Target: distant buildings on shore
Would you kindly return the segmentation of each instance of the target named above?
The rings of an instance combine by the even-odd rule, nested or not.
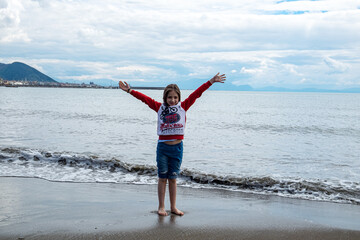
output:
[[[80,83],[82,84],[70,83],[49,82],[25,81],[27,80],[4,80],[0,78],[0,86],[11,87],[42,87],[63,88],[111,88],[115,89],[119,87],[110,87],[112,86],[106,87],[95,84],[91,81],[90,84]]]
[[[39,82],[35,81],[17,80],[4,80],[0,78],[0,86],[11,87],[40,87],[61,88],[86,88],[107,89],[117,89],[120,87],[116,86],[117,87],[111,86],[102,86],[95,84],[92,81],[88,84],[83,83],[79,84],[74,83],[70,83],[48,82]],[[133,89],[157,90],[162,90],[165,88],[163,87],[130,87]]]

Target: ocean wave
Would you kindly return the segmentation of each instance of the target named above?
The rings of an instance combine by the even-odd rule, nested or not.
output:
[[[268,176],[264,177],[244,177],[220,176],[213,174],[200,173],[196,171],[183,170],[181,175],[185,176],[195,182],[201,184],[215,186],[231,190],[269,194],[273,194],[282,196],[299,198],[311,200],[320,200],[338,202],[343,202],[356,204],[360,204],[360,184],[352,182],[347,184],[338,184],[330,183],[327,181],[316,180],[292,179],[277,179]]]
[[[95,155],[76,154],[65,152],[60,152],[40,151],[32,149],[10,148],[2,148],[0,154],[0,162],[16,162],[21,164],[33,162],[42,163],[55,164],[59,166],[66,166],[98,170],[109,170],[109,172],[122,171],[133,173],[142,174],[156,175],[156,167],[152,166],[133,164],[126,163],[115,158],[109,159],[102,159]]]
[[[80,154],[65,152],[58,152],[44,151],[33,149],[11,148],[4,148],[0,150],[0,163],[2,166],[0,170],[0,176],[34,177],[54,181],[81,182],[107,182],[141,184],[156,184],[157,176],[157,168],[153,165],[132,164],[114,157],[110,159],[91,154]],[[211,174],[190,169],[183,169],[178,180],[178,185],[187,187],[198,188],[219,188],[231,191],[238,191],[254,193],[275,195],[294,198],[356,204],[360,206],[360,183],[356,182],[342,181],[334,181],[315,179],[303,179],[266,176],[260,177],[256,176],[234,176]]]

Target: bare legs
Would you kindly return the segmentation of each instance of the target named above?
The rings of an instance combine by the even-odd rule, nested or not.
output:
[[[171,212],[175,214],[180,216],[184,215],[184,213],[178,209],[176,207],[176,198],[177,188],[176,179],[165,179],[159,178],[158,181],[158,195],[159,203],[158,214],[161,216],[166,216],[168,215],[166,211],[165,210],[165,200],[166,186],[168,180],[169,182],[169,194],[170,198]]]
[[[169,194],[170,198],[171,212],[177,215],[181,215],[180,216],[184,215],[184,213],[176,208],[176,202],[177,186],[176,179],[169,179]]]
[[[166,216],[168,215],[166,211],[165,210],[165,195],[166,189],[167,179],[159,178],[158,181],[158,199],[159,203],[158,214],[161,216]]]

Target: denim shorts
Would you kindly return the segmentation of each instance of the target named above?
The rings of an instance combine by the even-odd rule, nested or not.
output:
[[[181,142],[175,145],[169,145],[163,142],[158,142],[157,149],[157,157],[156,157],[158,172],[158,177],[161,178],[172,179],[176,179],[179,174],[182,161],[183,153],[183,142]]]

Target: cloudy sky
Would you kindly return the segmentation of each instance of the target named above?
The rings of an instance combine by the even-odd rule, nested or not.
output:
[[[306,88],[311,87],[337,89],[360,87],[360,0],[354,0],[282,1],[270,0],[173,0],[129,0],[125,1],[113,0],[0,0],[0,62],[5,63],[20,61],[36,68],[58,81],[106,83],[116,85],[118,80],[124,80],[133,85],[144,86],[164,86],[172,82],[178,83],[181,87],[194,88],[218,72],[227,74],[227,87],[248,84],[255,88],[269,86],[293,88]]]

